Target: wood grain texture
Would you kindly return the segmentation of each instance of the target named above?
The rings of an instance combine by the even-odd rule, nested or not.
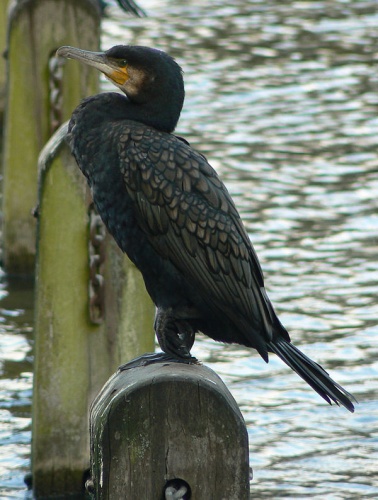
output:
[[[211,370],[204,366],[164,362],[119,372],[110,379],[94,402],[91,413],[91,469],[97,498],[128,499],[146,498],[151,499],[163,498],[164,487],[168,480],[179,478],[187,482],[192,490],[192,499],[241,500],[249,498],[248,438],[243,418],[234,399],[220,378]]]

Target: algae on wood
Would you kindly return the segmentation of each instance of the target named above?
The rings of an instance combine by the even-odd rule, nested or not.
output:
[[[87,351],[89,335],[93,335],[92,341],[99,341],[95,327],[89,324],[86,312],[86,305],[88,274],[87,255],[87,234],[83,230],[87,225],[87,213],[83,198],[86,187],[75,167],[74,160],[70,159],[67,147],[62,147],[63,157],[56,158],[47,172],[41,196],[36,294],[34,389],[33,398],[33,441],[32,451],[33,483],[37,496],[59,494],[63,492],[78,491],[82,488],[82,476],[88,462],[88,436],[83,427],[89,402],[87,392],[90,385],[90,359]],[[72,165],[71,170],[64,167],[68,160]],[[51,489],[46,491],[46,482]],[[106,348],[102,356],[107,355]]]
[[[36,224],[32,212],[37,202],[37,166],[38,154],[51,135],[49,89],[49,61],[54,55],[57,48],[62,45],[76,45],[96,51],[99,45],[99,15],[94,0],[26,0],[13,4],[8,25],[7,81],[4,126],[3,169],[3,258],[6,271],[12,274],[30,274],[34,272]],[[98,81],[96,73],[88,68],[79,68],[73,64],[63,75],[62,121],[67,120],[81,99],[97,91]]]
[[[41,154],[36,289],[35,355],[32,430],[32,462],[34,491],[37,496],[57,495],[80,492],[83,487],[83,475],[89,464],[89,406],[104,383],[120,364],[154,347],[153,318],[154,308],[146,292],[141,275],[116,246],[111,236],[106,236],[104,269],[105,289],[105,315],[102,324],[90,323],[88,311],[89,254],[88,246],[89,230],[88,208],[91,201],[86,182],[64,141],[66,127],[61,127]]]

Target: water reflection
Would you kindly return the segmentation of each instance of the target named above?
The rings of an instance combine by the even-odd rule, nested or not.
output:
[[[33,285],[32,281],[20,280],[6,281],[3,275],[0,284],[0,424],[0,498],[22,498],[26,495],[22,493],[24,489],[23,476],[30,471],[31,410],[32,384],[32,349]]]
[[[285,325],[304,351],[329,369],[334,377],[361,401],[354,416],[336,408],[328,408],[300,379],[272,356],[269,366],[245,348],[224,346],[200,337],[193,352],[224,377],[240,405],[248,425],[250,437],[251,464],[254,469],[253,498],[297,498],[346,499],[378,497],[377,463],[378,371],[377,357],[378,225],[376,194],[378,190],[377,131],[377,37],[378,11],[376,1],[355,1],[269,2],[236,0],[230,5],[224,1],[147,1],[139,3],[148,11],[150,18],[136,21],[114,8],[104,24],[103,46],[107,48],[117,43],[135,43],[156,46],[173,54],[185,69],[186,103],[177,132],[203,152],[225,180],[242,214],[262,263],[269,291]],[[23,470],[28,450],[28,403],[30,395],[29,332],[24,332],[20,346],[13,336],[7,345],[7,337],[20,327],[13,317],[4,315],[6,352],[5,377],[13,387],[5,391],[13,410],[0,406],[6,413],[0,424],[12,469]],[[12,311],[28,309],[18,303],[8,306],[2,301],[0,307]],[[0,462],[8,478],[13,477],[5,463]],[[12,449],[13,443],[20,443],[20,455]],[[17,409],[17,401],[26,416],[24,420]],[[0,490],[11,483],[0,480]],[[23,487],[19,478],[14,488]],[[24,323],[32,326],[30,316]]]

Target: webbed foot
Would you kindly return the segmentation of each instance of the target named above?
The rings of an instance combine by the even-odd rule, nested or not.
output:
[[[177,312],[170,308],[166,309],[157,308],[155,318],[154,327],[160,347],[166,353],[179,358],[196,361],[196,359],[191,356],[190,351],[194,343],[196,330],[188,319],[184,318],[184,312],[180,312],[180,316],[179,318]]]

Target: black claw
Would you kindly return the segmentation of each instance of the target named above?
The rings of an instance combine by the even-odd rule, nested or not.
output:
[[[199,364],[199,361],[195,357],[185,358],[179,357],[163,352],[159,352],[155,353],[147,353],[124,364],[119,366],[118,370],[123,371],[140,367],[147,366],[151,364],[160,363],[174,363],[195,364]]]

